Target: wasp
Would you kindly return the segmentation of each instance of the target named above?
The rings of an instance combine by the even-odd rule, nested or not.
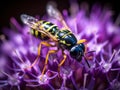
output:
[[[42,73],[43,75],[46,69],[46,65],[47,65],[50,54],[56,53],[60,48],[62,50],[63,58],[59,64],[58,63],[58,67],[61,67],[64,63],[67,57],[67,56],[64,52],[65,50],[69,51],[71,57],[76,60],[80,62],[82,59],[82,57],[84,57],[86,61],[89,66],[90,66],[86,58],[85,58],[85,54],[86,48],[84,44],[85,41],[86,43],[86,39],[77,40],[77,39],[68,26],[63,18],[63,17],[59,11],[57,9],[49,7],[48,9],[48,13],[51,13],[49,14],[53,16],[53,17],[57,19],[62,23],[63,27],[62,29],[59,29],[58,26],[48,21],[43,20],[39,20],[32,16],[26,14],[22,14],[21,16],[21,20],[22,20],[24,24],[28,25],[31,29],[31,31],[30,31],[32,35],[44,41],[41,41],[38,47],[38,53],[37,57],[35,61],[35,63],[40,55],[40,53],[42,45],[44,45],[50,47],[58,47],[58,49],[56,50],[49,50],[46,56],[45,63]],[[52,42],[56,43],[54,45],[48,42]]]

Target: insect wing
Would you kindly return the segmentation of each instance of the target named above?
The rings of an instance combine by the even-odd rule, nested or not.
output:
[[[31,16],[26,14],[23,14],[19,17],[21,17],[22,22],[32,28],[35,26],[38,21],[39,20]]]

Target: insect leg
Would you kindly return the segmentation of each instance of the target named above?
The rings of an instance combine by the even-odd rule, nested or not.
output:
[[[48,52],[45,60],[45,64],[44,67],[42,71],[42,75],[44,75],[46,68],[47,63],[48,65],[48,59],[50,54],[56,53],[58,50],[51,50],[49,51]]]
[[[64,63],[67,57],[65,53],[63,52],[62,51],[63,55],[63,60],[59,63],[58,68],[58,72],[60,68]]]
[[[39,56],[40,58],[41,49],[42,45],[44,45],[50,47],[55,46],[46,42],[42,41],[42,43],[41,41],[38,47],[38,54],[36,58],[30,67],[31,68],[37,63]]]
[[[85,56],[87,55],[85,55],[87,51],[87,45],[85,43],[85,49],[84,56],[83,56],[85,60],[85,61],[90,69],[90,67],[91,67],[88,61],[88,60],[92,58],[92,56],[88,57]]]
[[[89,68],[91,67],[86,56],[84,54],[84,58]]]

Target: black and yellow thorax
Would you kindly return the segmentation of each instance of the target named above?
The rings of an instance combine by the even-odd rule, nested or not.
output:
[[[70,31],[66,29],[62,29],[64,30],[60,30],[58,34],[57,32],[57,34],[59,41],[59,45],[62,49],[66,49],[70,50],[73,46],[77,44],[77,40],[73,33]]]

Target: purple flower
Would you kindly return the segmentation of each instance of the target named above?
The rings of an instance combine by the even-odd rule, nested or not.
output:
[[[43,76],[40,72],[37,76],[36,76],[32,74],[32,76],[36,79],[30,80],[32,79],[26,79],[24,80],[28,83],[31,83],[34,82],[32,83],[36,82],[37,84],[36,85],[32,84],[27,84],[27,86],[36,87],[41,85],[48,84],[49,86],[49,80],[54,78],[59,74],[56,72],[48,70]],[[54,74],[51,76],[50,75],[49,77],[50,73]]]
[[[78,40],[82,39],[86,39],[85,45],[87,46],[87,51],[85,55],[88,60],[89,65],[90,63],[90,69],[83,58],[81,62],[78,62],[69,55],[69,51],[65,51],[67,58],[64,64],[58,70],[58,66],[63,57],[61,50],[56,53],[49,56],[48,64],[46,65],[44,73],[42,72],[44,68],[46,56],[49,50],[52,50],[56,48],[43,46],[40,53],[40,57],[38,57],[38,45],[42,40],[36,38],[30,34],[30,27],[25,25],[21,26],[15,18],[11,18],[11,23],[17,30],[12,30],[15,28],[5,28],[2,30],[4,35],[0,35],[1,52],[0,53],[0,90],[13,90],[15,87],[19,90],[30,90],[31,87],[35,89],[54,90],[105,90],[103,89],[111,90],[115,90],[120,89],[120,82],[119,78],[120,78],[119,72],[120,68],[120,45],[119,47],[120,42],[119,38],[120,28],[118,25],[118,19],[114,23],[112,20],[112,11],[104,8],[103,9],[98,5],[93,6],[90,13],[87,13],[87,4],[85,3],[81,4],[81,9],[79,9],[79,5],[75,2],[71,3],[70,11],[64,9],[61,14],[56,7],[49,4],[47,7],[48,15],[42,17],[41,19],[49,21],[57,25],[61,29],[63,27],[60,21],[62,19],[61,15],[63,15],[63,18]],[[70,12],[70,15],[67,13]],[[117,75],[117,77],[114,76]]]
[[[7,80],[3,80],[1,79],[0,81],[1,85],[0,86],[1,88],[8,87],[10,84],[10,90],[12,90],[12,88],[17,87],[18,90],[20,90],[20,86],[21,80],[23,77],[23,75],[19,75],[21,74],[19,72],[15,72],[15,74],[11,75],[3,71],[1,71],[1,73],[5,74],[3,75],[8,77]]]

